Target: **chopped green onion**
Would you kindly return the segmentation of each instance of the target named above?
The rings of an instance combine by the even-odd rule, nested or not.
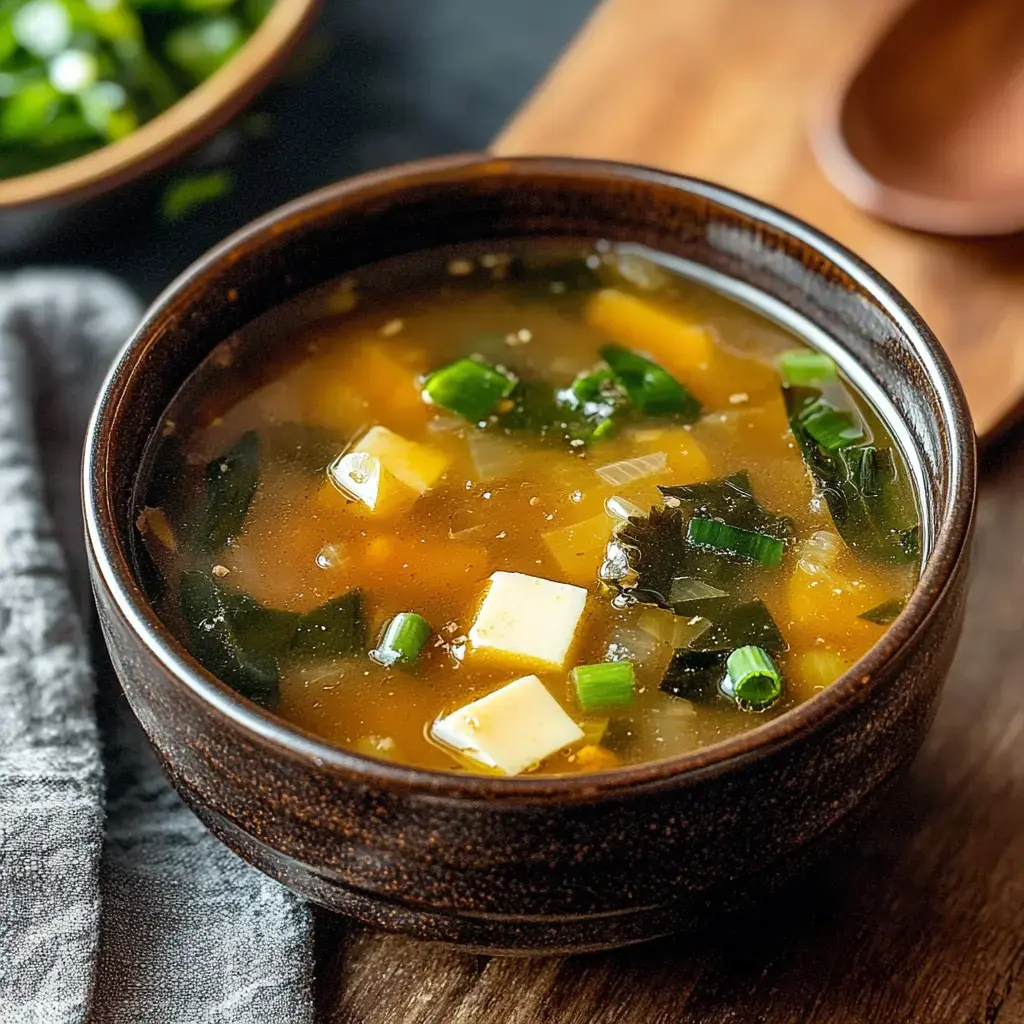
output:
[[[777,365],[785,383],[792,386],[807,386],[835,380],[837,376],[837,368],[833,359],[824,353],[803,349],[797,349],[783,352],[778,358]]]
[[[672,416],[687,422],[694,422],[699,416],[701,407],[696,398],[681,384],[658,364],[630,350],[614,345],[607,345],[600,350],[601,357],[606,361],[618,382],[626,392],[633,406],[643,415],[654,417]]]
[[[715,519],[692,517],[687,526],[687,542],[699,548],[712,549],[767,566],[777,566],[781,563],[785,546],[782,540],[763,534],[733,526]]]
[[[727,659],[727,678],[723,685],[723,691],[740,705],[755,710],[763,710],[776,701],[782,692],[781,677],[771,658],[762,648],[755,646],[744,646],[732,652]]]
[[[800,421],[805,431],[826,450],[833,451],[853,445],[864,439],[864,430],[851,411],[837,409],[821,398],[807,404],[800,412]]]
[[[370,657],[379,664],[388,667],[397,663],[410,664],[417,659],[431,633],[431,628],[426,619],[414,612],[403,612],[396,615],[386,626],[377,648],[369,652]]]
[[[902,611],[906,603],[905,599],[899,598],[891,598],[860,614],[859,618],[881,626],[886,626],[892,623]]]
[[[570,674],[580,705],[586,712],[602,708],[624,706],[632,703],[634,695],[634,673],[632,661],[615,661],[575,667]]]
[[[461,358],[429,375],[425,381],[421,393],[424,400],[458,415],[473,423],[481,422],[493,413],[499,402],[510,395],[518,382],[515,376],[476,358]]]

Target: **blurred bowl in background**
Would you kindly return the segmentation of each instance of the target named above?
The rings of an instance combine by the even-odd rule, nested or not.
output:
[[[172,105],[123,138],[72,160],[38,171],[0,180],[0,254],[7,255],[43,242],[68,230],[106,223],[114,212],[125,209],[127,189],[194,151],[237,116],[278,75],[315,18],[320,0],[278,0],[239,51],[222,67]]]

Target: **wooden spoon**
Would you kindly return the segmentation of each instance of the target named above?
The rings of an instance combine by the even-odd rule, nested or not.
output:
[[[917,0],[901,10],[865,61],[860,64],[828,104],[824,115],[812,129],[812,144],[824,173],[852,202],[876,216],[912,228],[954,235],[1006,234],[1024,229],[1024,0]]]

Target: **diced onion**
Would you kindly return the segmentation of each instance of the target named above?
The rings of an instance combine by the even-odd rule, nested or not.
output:
[[[643,517],[645,514],[641,508],[627,499],[616,495],[606,499],[604,506],[606,513],[615,520],[626,521],[631,517]]]
[[[467,440],[470,456],[474,466],[475,477],[478,482],[485,482],[513,475],[522,464],[524,453],[523,446],[503,434],[475,429],[469,432]]]
[[[800,561],[824,567],[830,567],[835,564],[842,547],[842,541],[838,534],[825,530],[820,530],[813,534],[799,546],[799,553]]]
[[[656,452],[650,454],[605,465],[597,468],[595,472],[602,481],[612,486],[623,486],[666,471],[668,464],[667,455],[663,452]]]
[[[665,643],[675,649],[685,647],[708,629],[711,624],[708,619],[697,616],[681,616],[662,608],[648,607],[641,614],[638,620],[638,626],[660,642]]]
[[[439,415],[430,419],[427,423],[427,430],[432,433],[440,434],[456,432],[467,427],[466,421],[462,419],[448,416]]]

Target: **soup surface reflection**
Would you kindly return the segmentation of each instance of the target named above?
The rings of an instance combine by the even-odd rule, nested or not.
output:
[[[693,750],[761,724],[827,687],[875,643],[904,605],[918,572],[918,514],[904,460],[879,418],[826,356],[750,310],[671,271],[643,250],[551,242],[517,250],[433,252],[373,266],[274,310],[219,346],[181,389],[150,449],[138,503],[138,561],[162,616],[201,663],[230,686],[304,729],[349,750],[414,766],[501,774],[582,772],[638,763]]]

